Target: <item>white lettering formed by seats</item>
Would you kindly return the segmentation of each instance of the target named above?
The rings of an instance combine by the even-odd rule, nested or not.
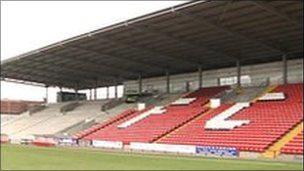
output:
[[[152,114],[162,114],[166,112],[166,110],[162,108],[164,107],[162,106],[157,106],[153,108],[133,118],[117,126],[119,128],[125,128],[145,118]]]
[[[268,100],[284,100],[285,98],[285,96],[283,92],[278,92],[276,93],[267,93],[258,99],[259,100],[265,100],[263,101]]]
[[[175,101],[170,104],[174,105],[187,105],[191,103],[197,99],[195,98],[180,98]]]
[[[247,124],[251,121],[247,120],[229,120],[227,119],[244,108],[246,108],[250,106],[250,103],[246,102],[241,102],[243,103],[237,103],[228,109],[224,111],[223,112],[207,121],[205,125],[205,129],[220,130],[230,130],[243,125]]]

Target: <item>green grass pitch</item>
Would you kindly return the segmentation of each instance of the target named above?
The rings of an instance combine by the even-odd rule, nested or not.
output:
[[[156,170],[205,170],[203,169],[212,170],[250,170],[248,169],[257,170],[301,170],[303,163],[289,163],[285,162],[263,161],[247,160],[227,159],[196,157],[185,157],[169,155],[138,154],[134,154],[113,152],[107,152],[98,150],[63,148],[47,148],[27,146],[1,145],[1,170],[27,169],[60,170],[72,169],[89,170],[93,169],[98,170]]]

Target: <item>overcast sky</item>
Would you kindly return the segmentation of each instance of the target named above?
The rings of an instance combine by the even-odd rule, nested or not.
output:
[[[58,1],[45,1],[41,2],[35,1],[20,2],[14,1],[1,1],[1,60],[9,58],[65,39],[119,22],[152,12],[168,7],[183,3],[183,1],[101,1],[91,1],[87,2],[83,1],[66,1],[62,2]],[[45,96],[45,89],[43,88],[29,86],[5,82],[1,82],[1,98],[29,100],[42,100]],[[49,101],[53,103],[56,99],[56,92],[59,89],[49,88]],[[98,98],[105,97],[105,90],[98,90]],[[114,96],[113,91],[111,91],[109,96]]]

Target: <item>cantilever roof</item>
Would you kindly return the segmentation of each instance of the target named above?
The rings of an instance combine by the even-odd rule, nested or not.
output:
[[[243,65],[280,60],[283,53],[287,54],[289,58],[302,58],[303,48],[303,12],[302,1],[210,1],[190,2],[120,23],[91,32],[38,49],[1,62],[1,77],[40,83],[51,86],[83,89],[92,88],[97,85],[101,87],[124,82],[122,81],[137,79],[140,72],[144,78],[164,75],[166,69],[172,74],[196,71],[199,65],[205,70],[234,66],[238,58]]]

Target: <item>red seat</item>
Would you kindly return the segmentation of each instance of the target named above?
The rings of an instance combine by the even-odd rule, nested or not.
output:
[[[165,137],[157,141],[161,143],[180,144],[224,146],[222,147],[235,147],[240,150],[249,151],[263,152],[270,146],[291,130],[295,126],[303,120],[303,107],[302,103],[303,99],[303,89],[302,91],[303,84],[290,84],[285,86],[282,85],[277,87],[274,91],[277,92],[283,92],[287,97],[287,99],[283,101],[258,102],[232,116],[231,119],[240,120],[251,120],[250,124],[240,127],[234,129],[229,131],[207,130],[204,129],[204,125],[206,121],[230,107],[232,105],[223,105],[210,113],[203,115],[198,119]],[[291,146],[285,147],[285,151],[289,153],[298,153],[304,146]],[[297,143],[301,143],[304,141],[297,141],[301,138],[295,138]]]
[[[281,152],[283,153],[290,154],[303,154],[303,129],[302,132],[298,134],[282,148]]]
[[[174,105],[169,105],[165,107],[167,111],[163,114],[157,115],[151,115],[141,121],[137,122],[126,128],[121,129],[117,127],[120,124],[131,119],[132,118],[141,114],[143,112],[135,112],[130,115],[126,117],[101,128],[83,137],[84,139],[93,140],[102,140],[117,141],[121,141],[125,143],[134,142],[152,142],[162,136],[170,132],[176,128],[186,123],[190,120],[201,114],[208,109],[203,107],[209,100],[209,98],[219,93],[228,88],[229,87],[218,87],[204,88],[197,91],[193,93],[187,95],[184,97],[196,97],[196,100],[188,105],[182,105],[178,106]]]

